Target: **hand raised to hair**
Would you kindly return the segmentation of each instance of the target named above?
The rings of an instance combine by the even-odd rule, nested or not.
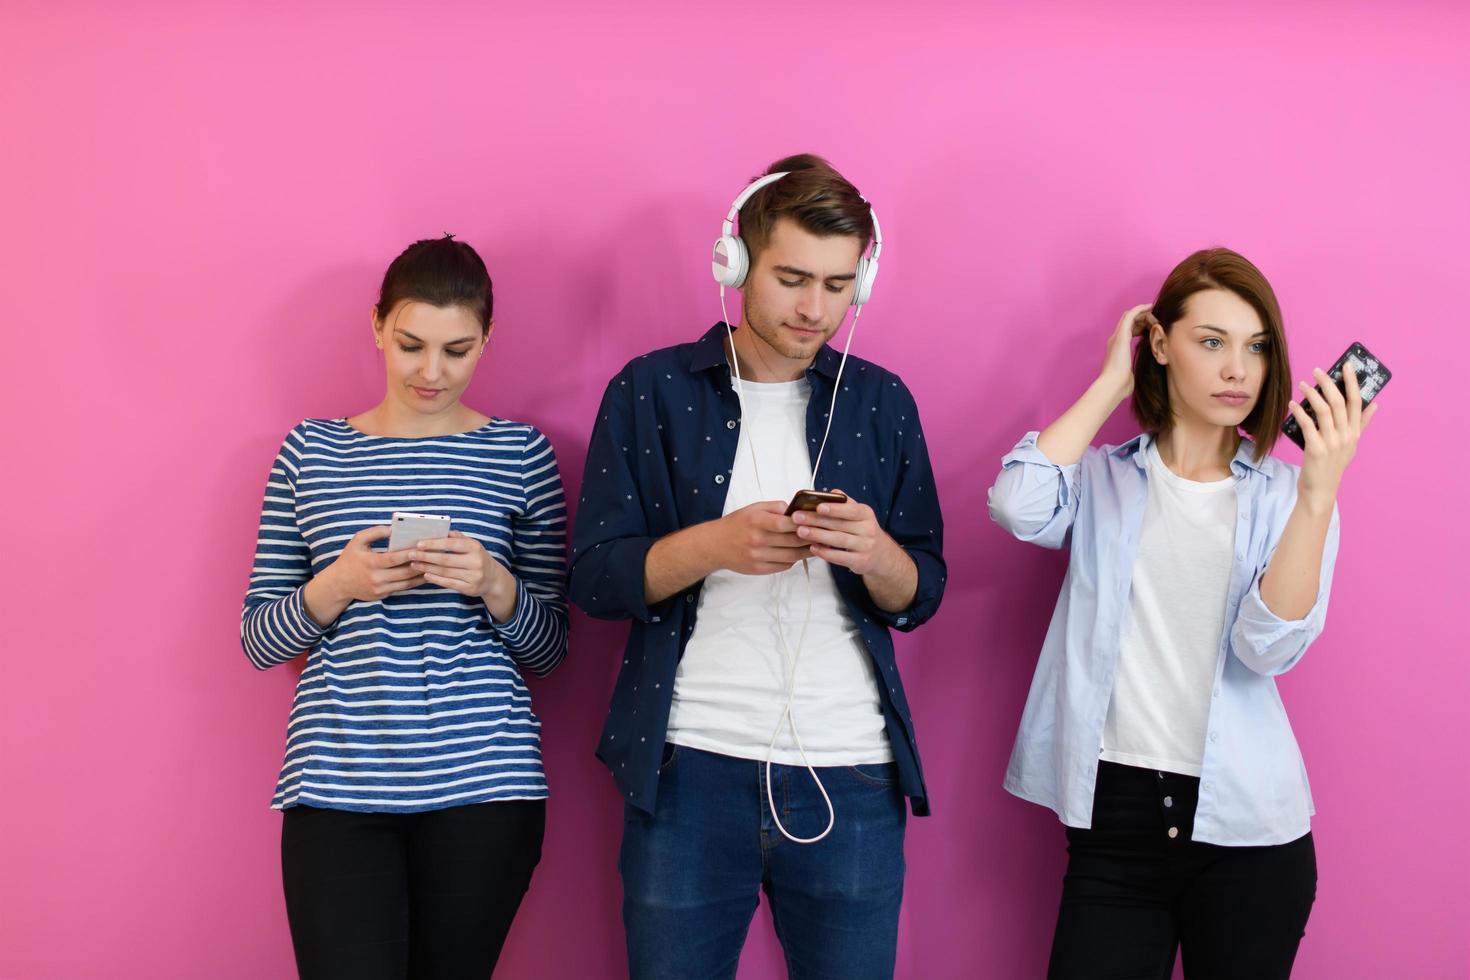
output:
[[[1104,363],[1098,377],[1117,387],[1124,396],[1132,393],[1134,383],[1132,338],[1146,334],[1155,321],[1151,312],[1151,304],[1139,304],[1125,311],[1109,338]]]

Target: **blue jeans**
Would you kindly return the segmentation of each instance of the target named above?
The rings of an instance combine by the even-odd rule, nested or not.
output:
[[[833,831],[820,842],[801,846],[784,838],[776,827],[766,802],[764,763],[667,744],[660,771],[656,813],[652,816],[625,804],[625,824],[619,863],[624,887],[623,910],[632,980],[733,978],[761,889],[765,891],[791,979],[836,978],[855,980],[892,977],[905,865],[903,851],[906,810],[894,764],[817,768],[837,813]],[[826,827],[827,811],[817,787],[804,767],[772,766],[772,788],[783,826],[796,837],[812,837]]]

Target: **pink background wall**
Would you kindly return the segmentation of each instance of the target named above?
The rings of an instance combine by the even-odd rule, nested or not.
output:
[[[1127,5],[998,6],[837,3],[610,9],[601,4],[217,4],[11,3],[0,14],[0,272],[4,285],[5,544],[0,750],[0,976],[269,977],[292,971],[278,872],[279,816],[268,809],[295,671],[253,672],[235,639],[263,481],[280,436],[300,417],[351,414],[381,396],[366,316],[385,263],[410,240],[452,230],[482,250],[498,283],[498,329],[471,403],[547,430],[575,501],[585,442],[604,381],[632,354],[691,338],[719,317],[706,259],[720,217],[747,177],[784,152],[826,153],[876,202],[890,246],[857,350],[905,375],[924,411],[949,527],[950,592],[937,620],[900,644],[937,816],[910,824],[900,977],[1035,977],[1043,969],[1064,860],[1062,830],[1049,813],[1004,795],[999,783],[1064,560],[1011,541],[985,519],[984,492],[1009,444],[1060,411],[1089,379],[1120,310],[1149,298],[1169,266],[1199,245],[1230,243],[1264,267],[1283,299],[1298,376],[1362,338],[1397,375],[1342,493],[1344,537],[1328,631],[1282,686],[1314,781],[1322,881],[1297,973],[1303,978],[1464,977],[1467,969],[1465,463],[1462,426],[1465,328],[1470,7],[1449,4]],[[620,977],[617,793],[591,755],[625,629],[576,617],[570,661],[536,690],[553,790],[546,856],[510,940],[500,977]],[[780,976],[779,954],[762,911],[742,964],[742,979]],[[1122,413],[1103,433],[1113,441],[1131,434]]]

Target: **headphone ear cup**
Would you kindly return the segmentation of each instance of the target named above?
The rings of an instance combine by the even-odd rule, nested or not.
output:
[[[746,247],[740,238],[732,235],[725,235],[718,239],[714,246],[712,260],[712,271],[715,281],[723,287],[738,288],[742,285],[747,275],[749,263]]]
[[[852,301],[852,306],[860,306],[869,301],[878,270],[878,260],[873,258],[862,258],[859,262],[854,281],[854,289]]]

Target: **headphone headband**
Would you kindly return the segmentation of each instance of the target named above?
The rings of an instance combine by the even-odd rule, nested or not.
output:
[[[743,238],[735,234],[734,225],[740,210],[756,192],[788,175],[792,170],[763,175],[746,186],[733,202],[722,224],[722,234],[715,244],[713,252],[712,270],[715,280],[723,287],[739,288],[744,284],[750,265],[749,252]],[[868,204],[873,233],[867,256],[860,257],[855,280],[852,305],[861,306],[869,300],[878,269],[878,261],[882,248],[882,235],[876,212],[866,198],[861,199]]]
[[[722,225],[722,234],[726,236],[733,235],[734,223],[740,210],[756,192],[788,175],[789,171],[772,173],[763,176],[748,185],[737,197],[733,203]]]

